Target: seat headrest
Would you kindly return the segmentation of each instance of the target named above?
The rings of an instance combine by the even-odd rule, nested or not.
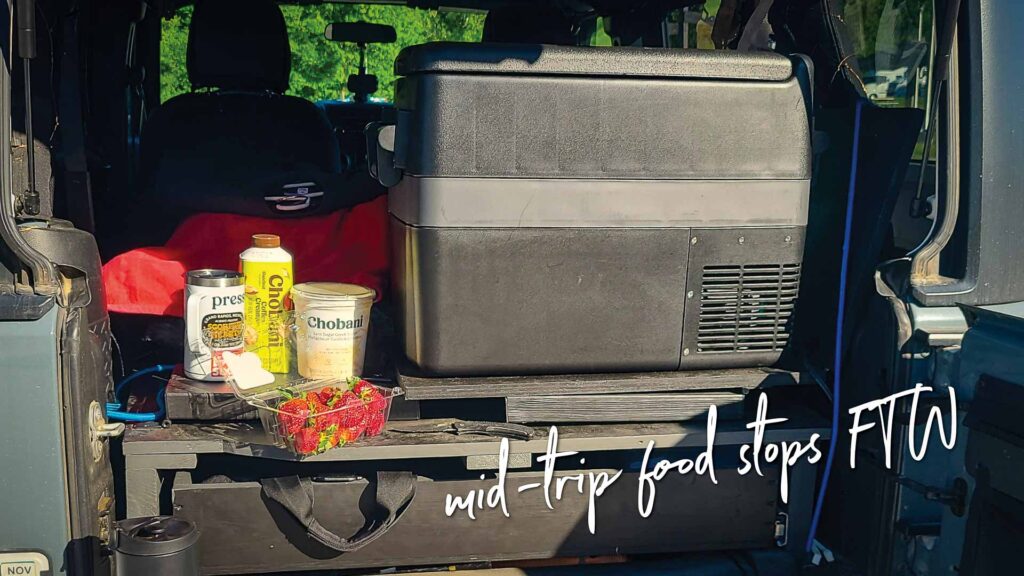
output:
[[[499,43],[529,43],[563,45],[575,45],[576,41],[572,33],[572,21],[559,9],[541,5],[526,8],[519,6],[491,9],[486,16],[482,36],[482,42]]]
[[[198,0],[193,11],[189,33],[186,63],[190,82],[194,88],[216,88],[230,90],[267,90],[282,93],[287,89],[290,71],[291,57],[286,25],[280,9],[271,0]]]

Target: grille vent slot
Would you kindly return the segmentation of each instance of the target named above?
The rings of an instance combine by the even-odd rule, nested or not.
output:
[[[793,312],[799,286],[800,264],[748,264],[744,265],[712,265],[704,267],[702,273],[697,349],[699,354],[708,354],[781,351],[788,340],[787,323]]]

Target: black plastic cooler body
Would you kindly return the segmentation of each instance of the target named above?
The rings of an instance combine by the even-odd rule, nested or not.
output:
[[[408,48],[398,56],[394,164],[403,176],[389,191],[394,287],[405,356],[423,372],[445,376],[464,375],[678,370],[770,365],[786,345],[799,280],[809,196],[810,152],[807,92],[810,82],[798,61],[774,54],[662,49],[437,43]]]

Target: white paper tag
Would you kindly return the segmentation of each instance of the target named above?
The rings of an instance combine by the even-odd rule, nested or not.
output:
[[[251,352],[245,352],[238,354],[231,352],[224,352],[223,358],[228,370],[228,376],[240,390],[248,390],[273,383],[276,379],[272,373],[262,368],[259,356]]]

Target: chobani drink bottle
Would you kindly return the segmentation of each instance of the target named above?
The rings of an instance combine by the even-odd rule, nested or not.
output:
[[[246,349],[256,353],[260,358],[263,368],[275,373],[287,373],[289,369],[288,344],[288,327],[285,320],[286,304],[293,282],[291,255],[281,247],[279,236],[270,234],[257,234],[252,237],[252,246],[240,254],[240,266],[245,279],[245,341]]]

